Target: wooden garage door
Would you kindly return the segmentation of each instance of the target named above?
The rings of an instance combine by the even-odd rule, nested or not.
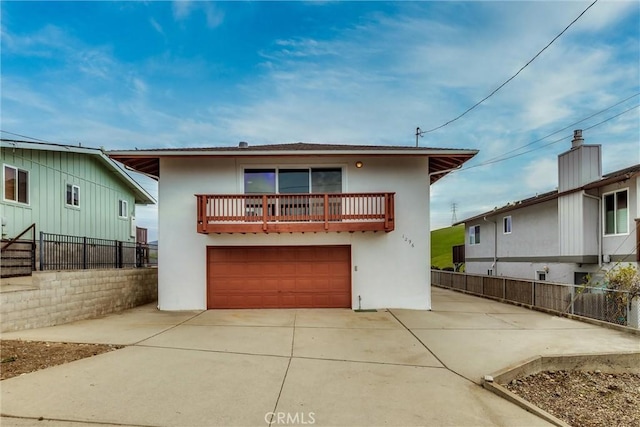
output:
[[[207,256],[208,308],[351,308],[351,261],[350,246],[331,246],[281,247],[209,247]]]

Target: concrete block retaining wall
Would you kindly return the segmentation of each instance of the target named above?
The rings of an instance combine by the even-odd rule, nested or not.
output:
[[[46,272],[33,272],[31,289],[0,293],[0,315],[1,331],[5,332],[51,326],[99,316],[152,302],[157,300],[157,285],[158,277],[156,268],[135,268],[130,269],[114,269]]]

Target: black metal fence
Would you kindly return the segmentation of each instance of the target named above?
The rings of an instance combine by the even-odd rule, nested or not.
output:
[[[63,235],[40,232],[39,247],[39,266],[41,271],[48,270],[66,270],[144,267],[157,264],[157,248],[147,244],[85,237]]]

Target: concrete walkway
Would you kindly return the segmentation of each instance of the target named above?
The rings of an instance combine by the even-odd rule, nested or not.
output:
[[[170,426],[267,426],[273,414],[271,425],[365,426],[543,426],[546,422],[480,387],[481,377],[536,355],[625,352],[640,350],[640,337],[625,333],[433,287],[433,311],[389,310],[357,313],[347,309],[279,310],[228,310],[193,312],[158,312],[151,304],[102,318],[53,327],[3,334],[2,339],[12,339],[125,344],[126,348],[0,382],[2,426],[42,426],[49,427],[95,425]]]

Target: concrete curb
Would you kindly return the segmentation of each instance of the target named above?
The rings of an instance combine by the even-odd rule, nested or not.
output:
[[[508,390],[504,385],[517,378],[549,370],[576,370],[585,371],[598,369],[604,372],[611,373],[629,372],[634,373],[640,373],[640,352],[626,352],[624,353],[589,354],[538,356],[485,376],[482,381],[482,386],[486,389],[555,425],[563,427],[571,427],[570,425],[529,402]]]

